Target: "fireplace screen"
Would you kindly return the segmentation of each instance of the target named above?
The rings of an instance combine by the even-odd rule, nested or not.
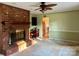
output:
[[[17,32],[16,30],[16,39],[19,40],[25,39],[25,31],[19,31]]]
[[[10,34],[9,44],[12,45],[17,41],[24,40],[25,40],[25,31],[23,30],[17,30],[11,33]]]

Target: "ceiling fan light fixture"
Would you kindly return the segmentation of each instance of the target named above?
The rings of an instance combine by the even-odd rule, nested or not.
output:
[[[38,9],[35,9],[35,10],[40,10],[41,12],[44,13],[45,11],[47,11],[47,10],[52,10],[52,8],[51,7],[56,6],[57,4],[49,4],[47,5],[45,4],[45,2],[41,2],[41,3]],[[40,9],[41,9],[41,10]]]

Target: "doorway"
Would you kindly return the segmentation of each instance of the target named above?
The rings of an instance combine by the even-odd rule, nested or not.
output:
[[[42,18],[42,35],[43,39],[47,40],[49,37],[49,17],[45,16]]]

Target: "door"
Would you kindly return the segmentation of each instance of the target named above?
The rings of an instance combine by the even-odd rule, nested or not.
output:
[[[44,16],[42,20],[42,35],[43,39],[46,39],[46,41],[49,37],[49,17]]]

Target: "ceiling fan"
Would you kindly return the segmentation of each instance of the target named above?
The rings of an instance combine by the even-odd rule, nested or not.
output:
[[[41,2],[41,4],[40,4],[38,9],[34,9],[37,10],[38,10],[42,12],[43,13],[48,10],[52,10],[51,6],[52,7],[53,7],[57,5],[58,4],[50,4],[46,5],[46,2]]]

